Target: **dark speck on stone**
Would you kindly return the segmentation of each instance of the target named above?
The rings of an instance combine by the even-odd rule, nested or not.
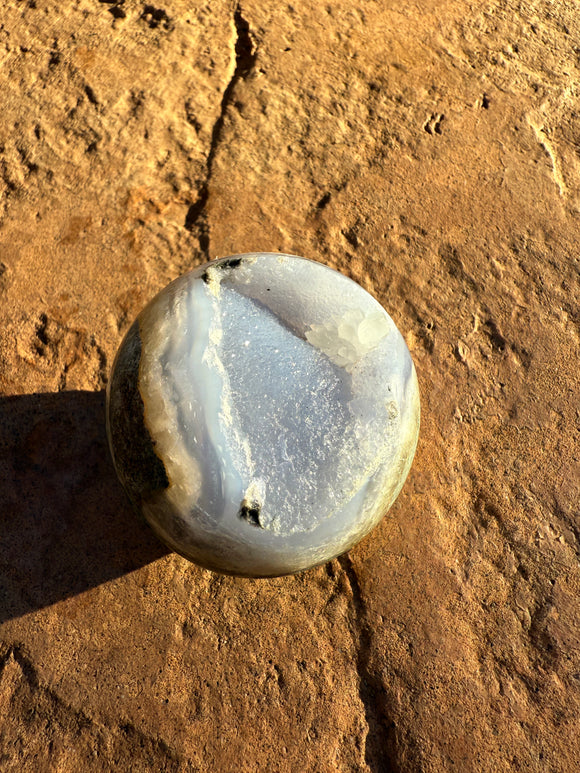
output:
[[[241,505],[239,513],[239,517],[254,526],[261,527],[261,524],[259,518],[261,506],[258,502],[254,501],[249,503],[244,500]]]
[[[242,258],[231,258],[221,262],[217,267],[221,269],[230,268],[232,269],[240,266],[242,262]]]

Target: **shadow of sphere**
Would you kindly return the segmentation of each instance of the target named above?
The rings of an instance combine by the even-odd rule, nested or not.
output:
[[[116,476],[109,452],[105,428],[105,392],[72,391],[59,393],[0,397],[0,622],[46,606],[139,568],[167,554],[168,550],[155,537],[149,528],[133,511]]]

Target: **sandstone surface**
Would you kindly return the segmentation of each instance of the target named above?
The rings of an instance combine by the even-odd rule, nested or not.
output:
[[[579,771],[580,722],[580,313],[580,15],[575,0],[284,1],[209,0],[3,0],[0,23],[0,771],[391,771],[399,773],[454,771]],[[417,368],[422,397],[422,429],[415,462],[401,496],[376,531],[348,554],[321,568],[291,577],[259,581],[218,576],[167,552],[131,511],[111,467],[104,429],[104,389],[118,343],[145,302],[173,278],[210,258],[255,250],[293,253],[323,261],[358,281],[385,306],[405,336]]]

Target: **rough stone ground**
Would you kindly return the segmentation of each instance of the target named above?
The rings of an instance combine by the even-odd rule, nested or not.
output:
[[[423,0],[292,0],[291,4],[249,0],[235,6],[224,0],[3,0],[0,26],[0,771],[393,771],[578,771],[580,767],[580,398],[578,363],[580,339],[580,16],[576,0]],[[422,389],[422,432],[414,467],[399,499],[379,528],[349,555],[300,576],[263,581],[222,578],[168,553],[130,512],[109,461],[103,426],[104,388],[116,347],[142,304],[171,279],[211,257],[253,250],[280,250],[322,260],[358,280],[386,306],[409,342]]]

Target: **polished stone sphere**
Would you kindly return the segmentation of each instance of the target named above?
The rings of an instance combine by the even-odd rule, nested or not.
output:
[[[117,354],[107,392],[107,428],[115,468],[129,497],[164,542],[190,560],[221,573],[258,577],[292,573],[326,562],[351,548],[376,525],[401,490],[412,461],[419,431],[419,393],[414,366],[404,340],[388,314],[373,297],[348,278],[322,264],[290,255],[255,253],[215,260],[177,279],[153,299],[130,328]]]

